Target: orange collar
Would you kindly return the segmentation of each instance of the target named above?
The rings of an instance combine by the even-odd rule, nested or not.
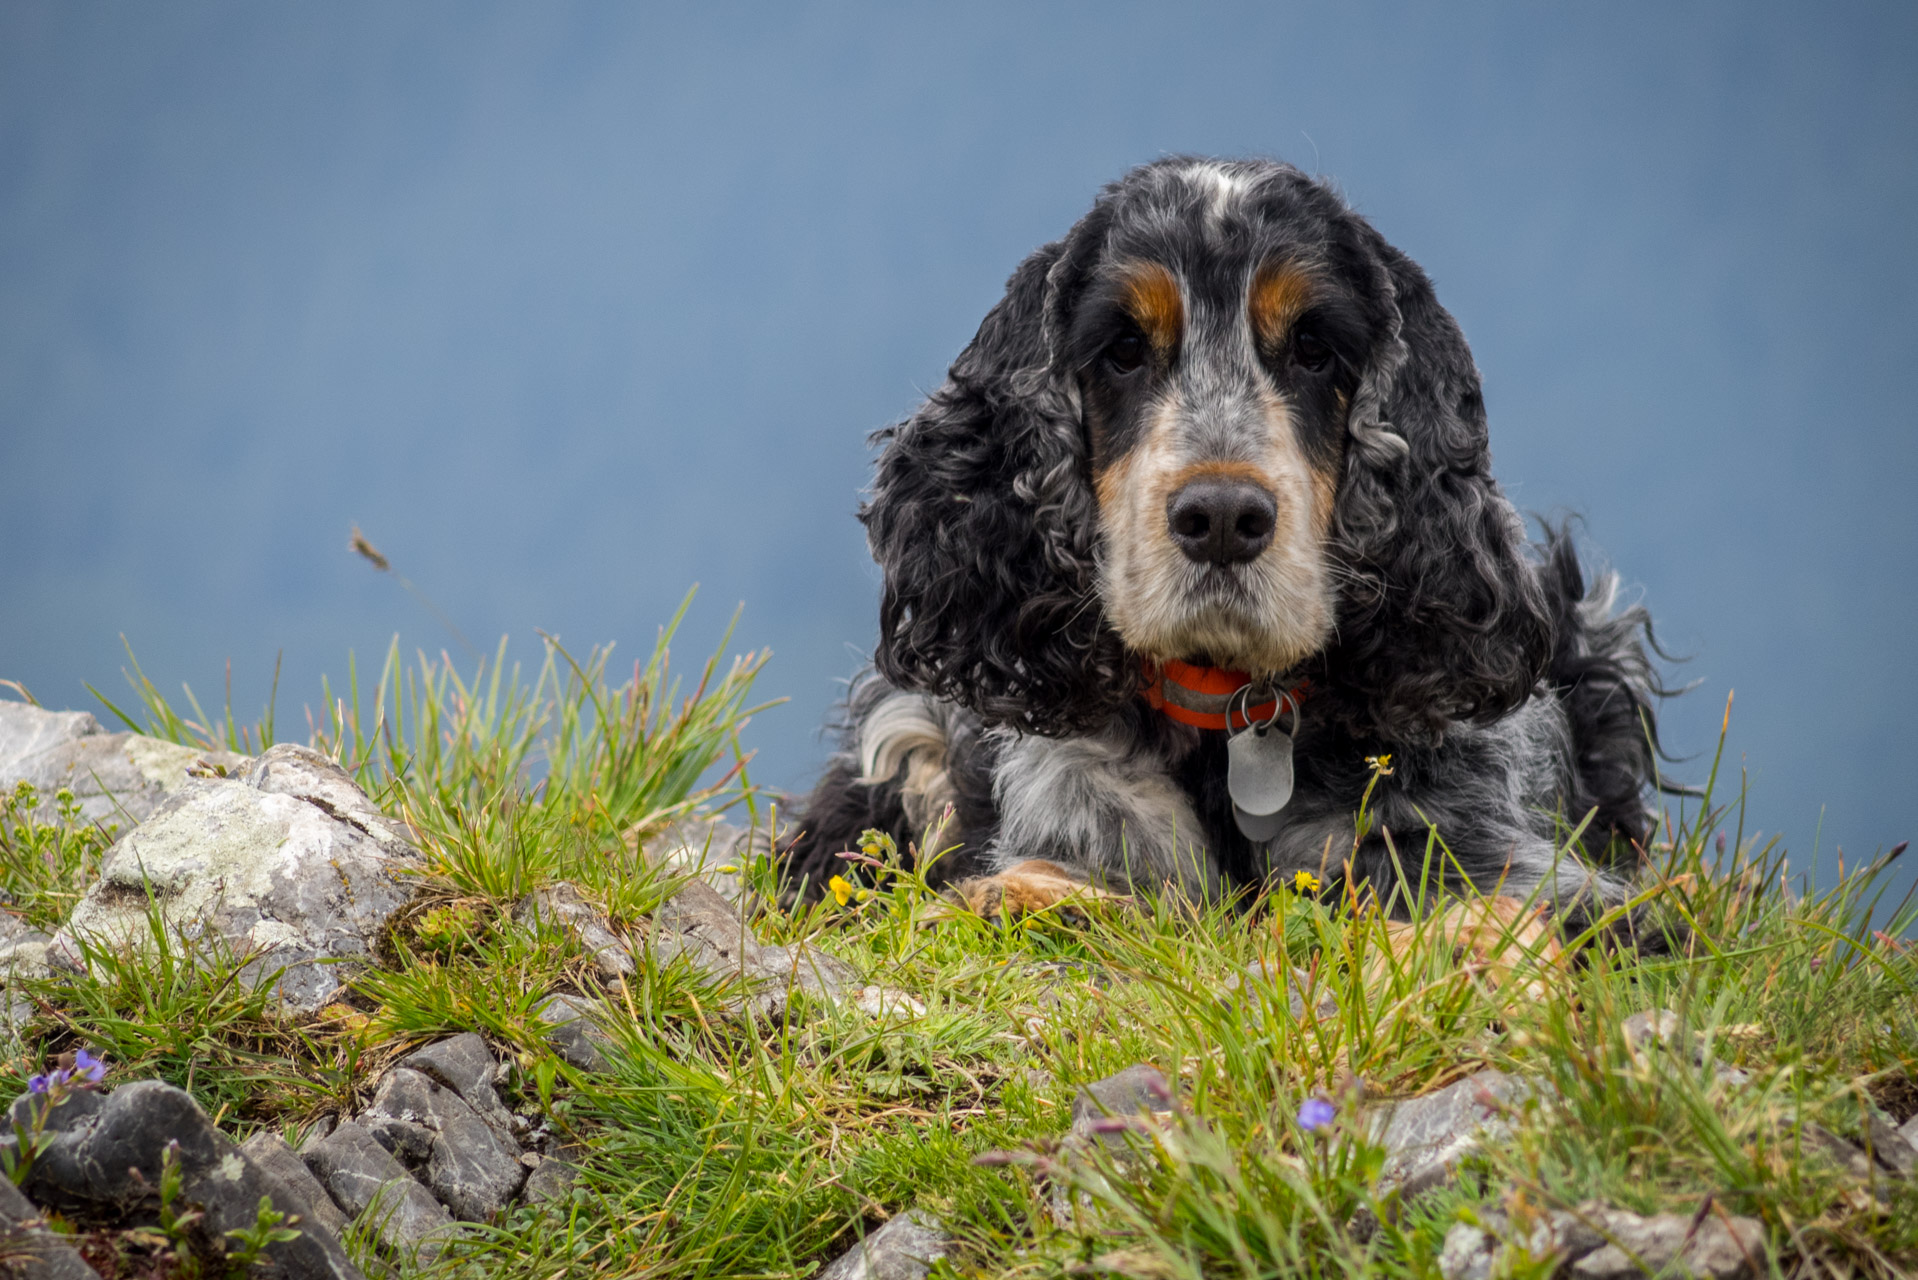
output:
[[[1253,683],[1249,673],[1172,661],[1156,664],[1148,661],[1143,664],[1148,683],[1141,693],[1151,706],[1176,721],[1198,728],[1218,730],[1243,729],[1252,723],[1269,721],[1278,715],[1283,706],[1295,711],[1310,689],[1310,681],[1302,679],[1284,692],[1254,706],[1234,706],[1237,692]]]

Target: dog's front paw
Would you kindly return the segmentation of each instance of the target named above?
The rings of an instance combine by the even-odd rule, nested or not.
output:
[[[1502,895],[1490,897],[1471,897],[1452,902],[1429,920],[1418,923],[1390,922],[1386,925],[1388,945],[1401,958],[1417,954],[1421,942],[1450,946],[1453,961],[1463,972],[1478,975],[1494,989],[1521,980],[1519,988],[1528,998],[1543,999],[1548,995],[1546,981],[1564,972],[1566,957],[1542,906]]]
[[[1008,917],[1060,908],[1071,911],[1097,900],[1128,901],[1125,896],[1089,884],[1053,862],[1028,859],[996,875],[962,881],[952,886],[948,894],[960,905],[981,917]]]

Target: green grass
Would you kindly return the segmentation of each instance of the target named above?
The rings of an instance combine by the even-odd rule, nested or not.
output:
[[[7,905],[27,927],[50,932],[68,915],[88,885],[99,876],[103,856],[118,828],[79,823],[79,808],[71,791],[63,787],[52,796],[54,814],[45,814],[45,802],[32,785],[22,781],[10,792],[0,790],[0,884],[8,894]]]
[[[877,842],[864,896],[755,920],[761,940],[823,946],[876,983],[913,993],[926,1014],[877,1020],[848,1007],[812,1005],[786,1025],[723,1017],[728,994],[679,965],[652,965],[610,990],[565,935],[515,924],[512,906],[534,887],[570,879],[604,902],[620,927],[636,923],[675,887],[645,855],[674,816],[743,800],[757,820],[740,732],[763,658],[707,662],[689,689],[674,686],[663,641],[651,658],[616,676],[605,651],[576,662],[554,643],[530,675],[493,660],[465,679],[445,659],[402,664],[395,644],[366,699],[355,676],[327,697],[309,732],[418,834],[430,868],[380,967],[320,1020],[294,1025],[232,978],[241,957],[146,952],[97,957],[94,981],[35,984],[43,1011],[5,1071],[12,1086],[63,1049],[104,1046],[119,1079],[155,1074],[191,1089],[234,1130],[299,1127],[364,1095],[380,1068],[416,1043],[475,1029],[512,1057],[521,1091],[588,1151],[586,1173],[567,1204],[511,1210],[454,1259],[408,1276],[807,1276],[885,1218],[916,1205],[946,1220],[960,1243],[941,1273],[1016,1276],[1435,1276],[1439,1241],[1458,1218],[1500,1206],[1518,1219],[1597,1196],[1633,1210],[1694,1213],[1705,1199],[1763,1221],[1783,1275],[1900,1275],[1918,1269],[1918,1190],[1892,1179],[1859,1184],[1806,1147],[1805,1124],[1855,1134],[1873,1105],[1901,1119],[1918,1107],[1918,971],[1911,906],[1877,901],[1882,866],[1853,867],[1823,890],[1739,831],[1737,806],[1696,799],[1669,815],[1644,908],[1683,934],[1673,954],[1643,958],[1592,944],[1571,964],[1532,963],[1501,984],[1461,964],[1436,928],[1392,934],[1374,914],[1286,889],[1210,909],[1164,898],[998,924],[955,913]],[[1456,1184],[1404,1207],[1374,1194],[1379,1157],[1357,1119],[1367,1104],[1437,1088],[1487,1065],[1538,1081],[1506,1142],[1469,1159]],[[35,820],[16,804],[0,820],[0,861],[17,909],[44,928],[97,872],[101,837]],[[1060,1144],[1076,1089],[1140,1060],[1182,1082],[1175,1120],[1115,1154]],[[620,1011],[607,1072],[585,1075],[552,1055],[533,1006],[555,988],[603,995]],[[257,750],[274,726],[177,715],[141,675],[139,727],[182,741]],[[1255,1004],[1220,994],[1254,960],[1307,971],[1338,1011],[1294,1020],[1281,990]],[[1619,1028],[1627,1014],[1671,1007],[1708,1047],[1706,1057],[1628,1050]],[[1315,1095],[1339,1107],[1331,1128],[1305,1133],[1296,1112]],[[1384,1222],[1365,1242],[1347,1228],[1365,1210]],[[1720,1080],[1720,1063],[1748,1073],[1742,1086]],[[1406,861],[1444,857],[1436,837]]]

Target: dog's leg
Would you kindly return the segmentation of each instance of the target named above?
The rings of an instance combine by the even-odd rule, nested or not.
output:
[[[1224,880],[1204,846],[1203,829],[1190,802],[1159,753],[1117,728],[1103,735],[1063,739],[1009,736],[1003,743],[993,788],[1001,823],[987,858],[996,873],[966,897],[1004,905],[1035,902],[1049,894],[1055,899],[1097,885],[1120,891],[1172,887],[1197,902],[1218,894]]]
[[[1091,884],[1082,877],[1053,862],[1035,859],[1020,862],[997,874],[958,882],[949,891],[950,897],[970,911],[986,917],[1023,915],[1061,907],[1069,909],[1098,899],[1124,901],[1125,897]]]

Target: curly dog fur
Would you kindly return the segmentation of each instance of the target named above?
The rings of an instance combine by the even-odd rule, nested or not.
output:
[[[1070,233],[1027,257],[940,387],[909,420],[880,432],[876,481],[861,514],[884,577],[877,655],[848,698],[844,744],[807,803],[783,866],[797,892],[815,892],[866,827],[890,830],[904,847],[950,807],[942,878],[987,874],[1038,858],[1115,888],[1172,883],[1198,898],[1302,871],[1361,879],[1403,913],[1417,890],[1393,895],[1406,876],[1544,895],[1579,913],[1622,899],[1650,825],[1656,741],[1647,615],[1615,606],[1616,578],[1587,579],[1563,530],[1534,545],[1490,471],[1485,409],[1470,349],[1424,273],[1326,185],[1280,163],[1175,158],[1143,166],[1107,187]],[[1140,698],[1146,660],[1232,666],[1267,681],[1311,681],[1296,740],[1296,788],[1276,837],[1255,845],[1234,824],[1225,782],[1226,733],[1177,724]],[[1393,759],[1370,801],[1371,831],[1354,848],[1354,815],[1377,755]],[[1451,855],[1421,873],[1431,828]]]

